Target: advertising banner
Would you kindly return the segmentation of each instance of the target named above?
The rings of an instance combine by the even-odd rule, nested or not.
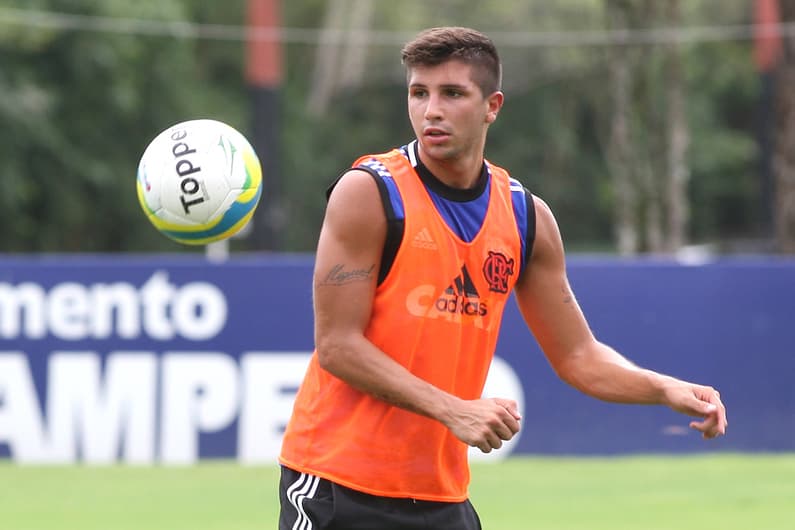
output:
[[[208,458],[236,459],[246,464],[275,463],[285,423],[313,347],[311,256],[247,256],[216,264],[198,256],[106,256],[0,257],[0,456],[21,463],[163,464],[184,465]],[[690,420],[662,407],[633,406],[602,403],[575,391],[557,378],[512,303],[506,309],[502,333],[484,394],[517,399],[524,414],[520,435],[488,458],[501,458],[511,454],[609,454],[633,452],[758,451],[795,451],[795,262],[753,258],[688,267],[670,262],[571,258],[569,272],[572,285],[596,335],[641,366],[719,388],[729,410],[729,435],[707,443],[687,427]]]

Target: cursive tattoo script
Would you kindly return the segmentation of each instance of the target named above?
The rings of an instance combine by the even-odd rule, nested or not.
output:
[[[346,270],[344,264],[336,264],[319,283],[319,285],[332,285],[337,286],[359,281],[370,281],[374,267],[373,265],[366,269],[362,269]]]

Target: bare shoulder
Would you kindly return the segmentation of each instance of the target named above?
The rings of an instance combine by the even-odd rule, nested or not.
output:
[[[349,232],[353,236],[365,237],[369,234],[377,235],[380,231],[385,230],[386,219],[377,184],[372,176],[365,171],[353,169],[346,172],[337,182],[329,197],[324,222],[324,227],[332,227],[337,231]]]
[[[329,197],[316,252],[316,284],[327,285],[342,285],[353,279],[371,280],[372,271],[377,271],[386,236],[386,219],[377,184],[372,176],[367,172],[353,169],[347,172],[338,180]],[[339,278],[345,278],[346,282],[341,282]]]
[[[547,203],[538,196],[533,195],[536,214],[536,230],[532,262],[547,261],[551,259],[560,260],[563,255],[563,245],[560,230],[556,219],[551,209]]]
[[[348,206],[359,203],[359,206],[365,207],[374,201],[376,206],[380,205],[380,201],[378,188],[372,176],[368,172],[358,169],[350,169],[341,176],[335,184],[329,198],[329,206]],[[365,200],[369,204],[364,204]]]

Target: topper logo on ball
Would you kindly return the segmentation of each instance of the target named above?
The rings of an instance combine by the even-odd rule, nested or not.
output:
[[[180,186],[181,191],[180,200],[186,214],[190,214],[190,208],[195,205],[203,203],[206,198],[203,193],[197,196],[201,189],[201,186],[198,180],[190,175],[201,171],[201,166],[194,166],[191,160],[182,158],[192,153],[196,153],[196,149],[191,149],[186,142],[180,141],[186,138],[187,134],[186,130],[177,130],[171,135],[171,139],[176,142],[172,147],[172,153],[177,161],[174,169],[181,179]]]

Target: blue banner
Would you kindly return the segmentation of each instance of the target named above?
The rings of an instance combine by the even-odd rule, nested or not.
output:
[[[282,433],[313,345],[311,292],[312,256],[248,256],[216,264],[198,256],[107,256],[0,257],[0,455],[21,463],[138,463],[189,464],[203,458],[234,458],[244,463],[275,462]],[[572,258],[568,267],[571,283],[596,335],[641,366],[719,388],[729,409],[729,435],[707,443],[687,427],[689,420],[665,408],[602,403],[572,390],[554,375],[513,303],[506,310],[502,333],[485,394],[517,398],[524,412],[521,434],[490,459],[518,453],[553,454],[607,454],[632,452],[795,451],[795,262],[765,258],[727,260],[699,266],[680,265],[673,262]]]

